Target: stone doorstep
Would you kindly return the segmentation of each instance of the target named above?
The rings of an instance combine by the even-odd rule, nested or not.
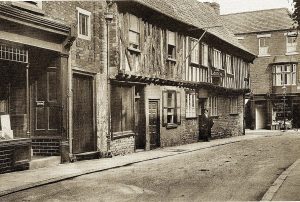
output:
[[[29,170],[30,168],[30,170],[35,169],[47,167],[51,167],[59,165],[61,162],[61,157],[59,156],[51,156],[47,157],[33,157],[33,158],[30,162]]]

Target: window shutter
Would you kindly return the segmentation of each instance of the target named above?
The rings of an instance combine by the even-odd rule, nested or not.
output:
[[[165,126],[167,125],[167,121],[168,105],[168,93],[167,91],[163,91],[162,97],[163,109],[162,107],[163,111],[163,121],[162,125]]]
[[[181,96],[180,92],[177,91],[176,94],[176,121],[179,126],[181,122]]]

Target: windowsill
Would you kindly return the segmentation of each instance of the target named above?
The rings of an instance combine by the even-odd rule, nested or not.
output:
[[[197,119],[197,116],[193,116],[187,117],[186,115],[186,119]]]
[[[113,139],[118,139],[128,137],[133,136],[136,134],[132,131],[125,131],[123,132],[114,132],[113,135]]]
[[[298,52],[289,52],[285,53],[285,55],[298,55],[300,53]]]
[[[217,119],[219,118],[219,115],[213,115],[215,116],[210,116],[210,118]]]
[[[298,84],[284,84],[284,86],[296,86]],[[273,84],[273,87],[283,87],[283,85],[274,86]]]
[[[132,52],[140,54],[141,52],[141,50],[130,47],[128,47],[128,50]]]
[[[178,125],[173,123],[174,124],[168,123],[166,127],[166,129],[173,129],[178,127]]]
[[[270,57],[272,55],[268,54],[266,55],[258,55],[258,57]]]
[[[167,62],[168,61],[175,63],[177,62],[177,60],[172,58],[167,58]]]
[[[87,40],[91,40],[91,36],[82,35],[78,33],[78,38],[80,39]]]
[[[28,5],[24,2],[11,2],[11,5],[18,8],[31,12],[42,15],[45,15],[45,11],[44,11],[40,8],[36,6],[32,5]]]
[[[225,73],[228,75],[226,76],[232,76],[233,78],[234,74],[232,73],[227,73],[229,72]]]
[[[240,114],[236,113],[230,113],[229,115],[232,116],[236,116]]]
[[[199,66],[199,63],[193,62],[191,60],[190,65],[195,66]]]

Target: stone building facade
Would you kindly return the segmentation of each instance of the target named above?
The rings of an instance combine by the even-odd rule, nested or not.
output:
[[[222,19],[227,20],[236,36],[243,45],[257,55],[257,57],[250,69],[251,85],[251,94],[247,97],[246,116],[246,124],[248,128],[255,129],[282,129],[299,128],[300,113],[299,110],[300,105],[299,96],[300,91],[299,74],[299,40],[297,31],[293,28],[294,24],[289,12],[285,7],[279,9],[275,9],[224,15]]]

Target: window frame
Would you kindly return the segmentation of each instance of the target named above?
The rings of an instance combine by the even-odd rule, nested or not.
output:
[[[140,53],[141,39],[140,21],[140,19],[136,16],[132,14],[129,14],[128,21],[129,19],[129,23],[128,38],[129,46],[129,50],[133,50],[138,52],[136,53]],[[136,34],[138,36],[138,40],[137,44],[133,42],[129,39],[131,39],[130,37],[130,33]],[[137,25],[136,25],[137,30],[134,30],[132,26],[132,22],[131,18],[132,19],[135,18],[136,20]],[[131,45],[133,44],[134,46]],[[137,47],[134,47],[135,46]]]
[[[179,127],[177,126],[181,124],[181,93],[175,90],[166,90],[162,92],[163,106],[163,126],[167,128],[174,128]],[[169,106],[168,97],[169,99],[169,94],[173,94],[174,96],[174,106]],[[169,122],[168,119],[169,113],[169,109],[173,109],[173,122]]]
[[[238,96],[234,96],[236,97],[230,97],[230,114],[233,115],[238,114]]]
[[[209,116],[216,117],[218,117],[218,97],[216,96],[212,96],[208,97],[208,106]]]
[[[297,37],[295,36],[291,36],[287,35],[286,38],[286,52],[287,54],[296,53],[297,51]],[[295,39],[295,42],[289,43],[289,39]]]
[[[221,51],[214,48],[213,51],[213,64],[214,68],[219,69],[223,69],[222,66],[222,53]]]
[[[209,48],[207,44],[205,43],[201,43],[201,65],[205,67],[209,67]]]
[[[193,118],[197,118],[197,96],[196,96],[197,94],[193,91],[186,91],[185,95],[186,103],[186,119]]]
[[[295,63],[290,63],[286,64],[281,64],[275,65],[272,67],[273,81],[273,86],[293,86],[297,85],[297,64]],[[280,84],[277,83],[278,79],[279,76],[280,78]],[[288,69],[288,66],[290,66],[290,71],[286,70]],[[290,81],[288,84],[288,76],[290,76],[289,81]],[[281,71],[277,72],[277,71],[279,67]]]
[[[258,41],[258,55],[259,57],[270,56],[270,42],[271,34],[265,34],[261,35],[257,35]],[[268,45],[266,46],[262,46],[262,40],[264,40],[264,44],[268,43]]]
[[[172,61],[176,61],[176,53],[177,49],[176,38],[177,40],[176,32],[173,32],[169,30],[167,30],[167,59]],[[171,43],[170,38],[171,33],[173,35],[174,33],[174,43],[175,44]],[[170,52],[170,48],[172,48],[172,52],[173,53],[169,54]]]
[[[78,7],[76,7],[77,13],[77,30],[78,38],[87,40],[91,40],[91,12]],[[81,34],[80,31],[81,30],[80,27],[81,27],[80,22],[80,15],[88,16],[87,17],[87,27],[86,25],[87,30],[85,31],[87,31],[87,35]]]

